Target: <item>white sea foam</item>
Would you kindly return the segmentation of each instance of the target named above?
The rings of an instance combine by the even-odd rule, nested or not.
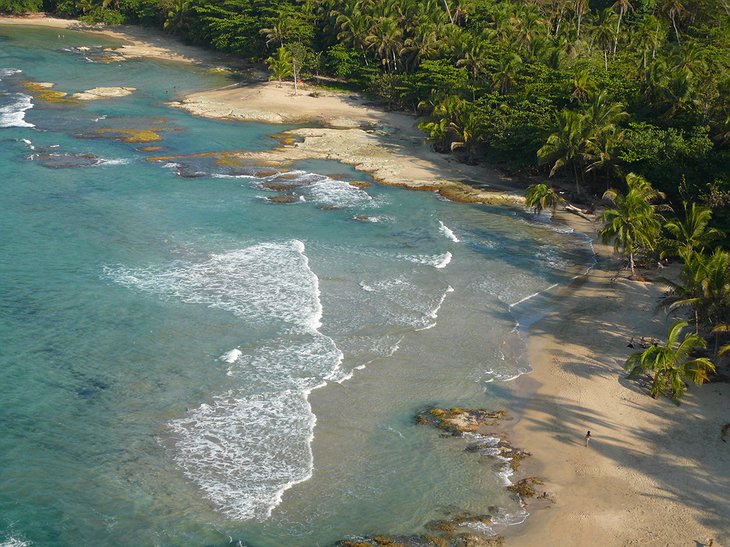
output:
[[[438,269],[442,269],[446,267],[451,261],[453,255],[449,252],[447,251],[443,256],[442,254],[442,259],[436,264],[433,266]]]
[[[27,147],[31,151],[36,149],[32,142],[28,139],[23,138],[19,140],[24,143]]]
[[[439,229],[442,234],[447,238],[456,243],[460,242],[460,240],[451,229],[447,226],[439,219]]]
[[[318,328],[321,315],[321,308],[316,277],[307,267],[307,260],[303,253],[303,242],[291,241],[284,243],[263,243],[242,249],[213,255],[206,261],[195,263],[176,261],[169,265],[139,268],[109,267],[104,269],[105,274],[116,282],[135,289],[194,304],[201,304],[230,312],[249,321],[267,323],[276,320],[295,326]]]
[[[190,412],[186,417],[170,422],[169,427],[176,440],[174,458],[186,473],[221,511],[232,519],[267,519],[288,488],[311,477],[313,466],[311,444],[316,419],[307,400],[308,392],[287,391],[246,396],[234,391],[215,397],[211,404],[205,404]]]
[[[16,100],[0,108],[0,127],[24,127],[31,128],[36,126],[25,121],[25,112],[33,107],[32,97],[22,93],[14,93],[7,96],[12,97]]]
[[[22,70],[9,68],[0,68],[0,81],[2,81],[2,78],[14,75],[22,72]]]
[[[403,260],[418,264],[430,265],[438,269],[444,268],[451,262],[452,254],[447,251],[446,253],[435,255],[414,255],[398,254],[397,257]]]
[[[235,348],[218,357],[220,360],[230,364],[235,363],[242,354],[242,350]]]
[[[117,282],[135,289],[192,304],[200,304],[228,311],[247,321],[272,326],[279,324],[279,333],[266,343],[259,343],[249,353],[236,348],[219,357],[229,365],[232,390],[192,410],[184,417],[168,423],[173,457],[187,475],[224,514],[235,519],[265,519],[279,503],[285,490],[311,477],[313,461],[310,445],[316,420],[308,401],[309,392],[329,382],[342,380],[341,364],[343,356],[333,340],[319,332],[323,311],[320,299],[319,279],[310,268],[303,241],[293,240],[280,243],[263,243],[235,251],[213,255],[203,262],[194,263],[178,261],[163,267],[136,268],[110,267],[105,269],[105,275]]]
[[[131,158],[126,158],[110,159],[100,158],[97,163],[97,165],[109,166],[122,165],[126,165],[132,162]]]
[[[321,204],[341,208],[358,206],[360,207],[369,205],[373,201],[370,195],[363,190],[349,184],[329,178],[325,178],[312,184],[308,189],[307,196],[310,201],[314,201]]]
[[[0,542],[0,547],[26,547],[31,546],[32,542],[25,540],[18,539],[13,537],[10,537]]]

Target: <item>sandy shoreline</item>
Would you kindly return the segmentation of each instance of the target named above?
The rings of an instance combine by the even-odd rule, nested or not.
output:
[[[525,475],[535,474],[545,479],[544,490],[552,495],[555,504],[527,506],[531,514],[525,526],[508,530],[508,545],[681,545],[730,544],[730,447],[720,439],[720,427],[730,419],[727,409],[730,387],[726,383],[691,387],[679,408],[666,398],[655,400],[636,382],[626,380],[621,366],[632,350],[626,345],[632,335],[665,338],[667,321],[663,312],[654,313],[663,288],[657,284],[634,282],[616,274],[617,262],[607,247],[595,243],[599,260],[595,268],[568,287],[560,288],[554,297],[559,309],[531,326],[529,334],[529,357],[535,371],[516,380],[511,388],[525,410],[512,432],[514,445],[527,448],[534,455],[526,464]],[[570,215],[570,224],[588,234],[591,225]],[[588,448],[583,445],[587,429],[593,436]]]
[[[629,351],[625,344],[632,335],[662,338],[665,332],[665,316],[653,314],[660,286],[614,279],[610,250],[599,246],[600,263],[588,274],[554,296],[560,309],[530,327],[529,353],[535,371],[509,385],[524,413],[514,429],[514,444],[534,454],[525,472],[542,476],[556,503],[544,507],[534,506],[526,525],[509,530],[509,545],[702,545],[713,537],[716,545],[730,545],[730,446],[719,439],[720,426],[730,420],[727,408],[730,386],[723,384],[691,388],[680,408],[665,399],[654,401],[635,383],[624,380],[621,365]],[[291,129],[282,133],[282,146],[271,152],[253,154],[240,151],[240,159],[280,165],[300,159],[332,159],[357,167],[383,183],[439,192],[454,200],[477,202],[520,202],[522,190],[495,171],[457,163],[449,157],[432,153],[409,115],[379,111],[353,95],[329,92],[292,96],[290,87],[260,82],[192,95],[174,105],[200,116],[279,123],[316,123],[322,127]],[[140,28],[100,29],[78,28],[76,21],[31,17],[0,17],[0,24],[40,25],[97,32],[126,42],[117,52],[129,57],[145,56],[179,62],[213,64],[221,61],[221,56],[177,43],[162,33]],[[569,215],[571,224],[585,233],[592,234],[592,226]],[[594,435],[590,448],[583,447],[583,436],[589,428]],[[468,180],[485,189],[463,184]]]

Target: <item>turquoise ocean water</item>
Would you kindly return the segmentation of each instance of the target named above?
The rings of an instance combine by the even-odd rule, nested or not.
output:
[[[525,357],[524,325],[542,310],[527,297],[568,280],[592,261],[591,245],[565,228],[516,210],[452,204],[431,194],[377,186],[360,189],[342,182],[366,179],[349,167],[331,162],[304,162],[283,173],[263,173],[253,165],[235,169],[194,157],[174,162],[149,162],[143,145],[124,142],[96,130],[157,129],[161,155],[272,148],[281,126],[203,120],[163,104],[188,92],[230,84],[226,76],[187,66],[150,61],[103,62],[100,47],[114,44],[89,35],[26,27],[0,27],[0,545],[325,545],[352,534],[422,532],[424,524],[458,510],[498,513],[493,532],[525,517],[524,509],[503,490],[508,478],[502,461],[464,453],[464,440],[439,438],[435,432],[413,424],[413,413],[428,405],[509,407],[504,382],[530,369]],[[53,104],[33,96],[23,82],[53,82],[56,89],[73,92],[100,86],[136,87],[132,96],[78,104]],[[292,182],[294,203],[270,203],[266,182]]]

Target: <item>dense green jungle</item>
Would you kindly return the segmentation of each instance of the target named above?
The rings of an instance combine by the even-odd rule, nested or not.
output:
[[[521,177],[560,182],[559,192],[544,183],[530,186],[527,203],[539,210],[567,199],[584,204],[604,200],[602,237],[627,257],[627,266],[675,258],[685,265],[665,304],[669,310],[684,308],[697,333],[710,342],[713,359],[729,352],[730,312],[730,255],[726,250],[730,226],[730,8],[726,0],[25,0],[0,0],[0,12],[17,13],[40,10],[90,23],[138,24],[162,28],[188,42],[228,53],[243,60],[267,64],[273,79],[311,79],[322,85],[368,93],[387,108],[410,111],[419,116],[422,131],[435,150],[469,163],[489,163]],[[684,377],[691,379],[698,369],[690,367]]]

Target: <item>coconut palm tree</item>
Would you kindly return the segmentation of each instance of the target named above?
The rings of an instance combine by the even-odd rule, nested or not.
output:
[[[686,321],[678,321],[669,327],[666,345],[654,344],[642,352],[636,352],[629,356],[624,366],[629,373],[629,378],[635,378],[645,371],[652,371],[654,376],[650,392],[654,398],[663,393],[669,388],[672,399],[678,403],[687,387],[686,381],[691,381],[697,384],[701,384],[708,381],[708,372],[715,372],[714,364],[706,357],[692,358],[693,351],[706,348],[706,341],[696,334],[688,333],[680,342],[680,336],[683,329],[689,325]]]
[[[530,185],[527,189],[525,196],[525,203],[527,207],[533,209],[536,215],[540,214],[543,209],[551,209],[551,215],[554,215],[557,206],[566,201],[553,188],[544,183]]]
[[[559,114],[556,121],[556,131],[549,136],[545,144],[538,150],[537,155],[541,163],[553,162],[549,177],[551,177],[564,166],[572,166],[576,184],[576,190],[579,194],[581,190],[580,186],[583,156],[586,150],[588,139],[588,129],[583,115],[566,109]]]
[[[694,252],[702,252],[714,240],[722,236],[722,232],[709,226],[712,216],[712,212],[710,208],[699,205],[693,202],[690,204],[685,201],[683,205],[685,215],[683,220],[673,219],[665,224],[665,229],[673,236],[667,240],[667,249],[662,252],[662,256],[678,256],[687,262]]]
[[[632,278],[635,278],[635,254],[645,250],[653,250],[661,232],[662,224],[662,218],[653,202],[665,195],[655,190],[647,180],[637,174],[629,173],[626,178],[627,192],[625,196],[615,190],[609,190],[605,192],[603,198],[612,201],[615,207],[606,209],[601,216],[605,227],[599,233],[605,244],[613,240],[616,253],[620,249],[623,255],[628,255]]]
[[[591,43],[595,43],[603,50],[604,64],[605,71],[608,71],[608,55],[614,43],[614,28],[613,21],[618,16],[610,9],[606,7],[599,15],[598,23],[594,26],[591,39]]]
[[[277,49],[276,54],[266,59],[267,65],[272,72],[272,78],[277,78],[279,88],[280,87],[283,79],[293,75],[292,58],[291,52],[285,47],[282,46]]]
[[[613,10],[618,13],[618,17],[615,34],[615,39],[613,51],[613,56],[615,57],[617,51],[617,47],[620,33],[620,28],[623,16],[625,15],[627,11],[633,10],[630,0],[616,0],[612,6]]]
[[[670,311],[680,308],[689,308],[693,311],[695,326],[695,332],[699,333],[701,327],[713,325],[725,320],[730,315],[730,254],[718,247],[711,255],[694,252],[685,260],[685,264],[679,276],[681,282],[677,283],[667,280],[662,280],[670,286],[673,294],[665,298],[660,305]]]
[[[584,13],[590,10],[588,0],[575,0],[574,10],[576,14],[577,20],[577,30],[576,39],[580,38],[581,21]]]

